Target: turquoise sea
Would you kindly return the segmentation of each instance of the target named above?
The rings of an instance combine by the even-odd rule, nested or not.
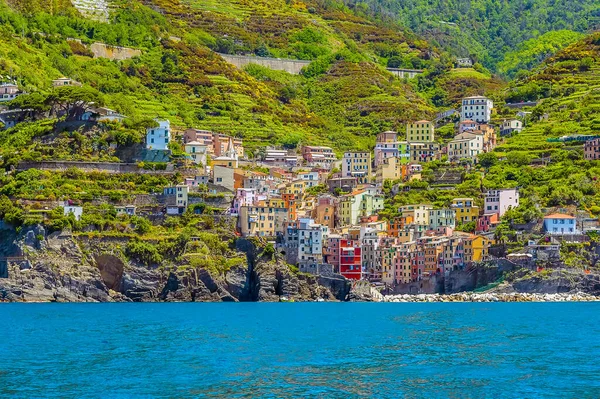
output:
[[[600,398],[600,303],[446,303],[424,304],[392,303],[250,303],[230,304],[189,303],[183,304],[0,304],[0,398],[301,398]]]

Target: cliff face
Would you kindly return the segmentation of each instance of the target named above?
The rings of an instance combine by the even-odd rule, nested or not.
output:
[[[293,273],[287,265],[272,254],[266,255],[256,243],[242,239],[238,240],[238,249],[247,254],[247,265],[233,267],[223,274],[216,275],[202,268],[149,268],[133,264],[105,247],[87,243],[83,248],[69,233],[53,233],[44,239],[45,233],[41,227],[29,228],[18,235],[7,229],[1,230],[3,242],[10,243],[11,250],[2,254],[9,262],[5,279],[0,273],[0,300],[13,301],[109,302],[114,301],[138,301],[143,302],[172,301],[279,301],[283,298],[298,301],[331,300],[345,300],[350,292],[350,282],[338,275],[319,277]]]

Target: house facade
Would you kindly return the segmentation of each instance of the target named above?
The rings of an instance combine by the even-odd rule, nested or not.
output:
[[[588,160],[589,161],[596,160],[600,159],[600,138],[595,139],[584,142],[584,159]]]
[[[147,128],[146,141],[146,148],[150,150],[167,150],[171,137],[170,124],[170,120],[158,120],[158,127]]]
[[[493,107],[493,101],[485,97],[481,96],[474,96],[470,97],[467,97],[462,100],[461,117],[461,121],[470,120],[481,123],[488,123],[491,119],[491,114]]]
[[[410,145],[414,142],[422,142],[427,143],[435,141],[435,130],[434,125],[431,121],[423,120],[418,121],[407,124],[407,140]]]
[[[369,183],[372,171],[371,167],[372,161],[370,152],[346,152],[343,157],[342,164],[342,177],[353,177],[357,178],[359,184]]]
[[[555,213],[544,217],[543,227],[545,232],[549,234],[554,234],[558,235],[563,234],[579,234],[577,227],[576,219],[574,216],[566,214]]]

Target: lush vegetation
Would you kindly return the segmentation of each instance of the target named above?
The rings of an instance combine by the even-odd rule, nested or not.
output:
[[[62,172],[33,170],[13,172],[20,161],[69,160],[118,161],[121,153],[140,144],[153,117],[169,118],[176,130],[193,126],[240,136],[250,152],[271,143],[293,149],[302,144],[331,144],[337,151],[373,148],[375,134],[385,130],[403,131],[406,121],[433,117],[436,111],[458,106],[459,99],[467,95],[486,94],[495,100],[494,124],[516,115],[505,103],[534,101],[522,133],[500,140],[495,152],[480,157],[478,165],[451,165],[438,161],[424,165],[423,181],[387,183],[384,218],[396,217],[400,205],[428,202],[443,208],[455,197],[473,197],[481,204],[481,193],[487,188],[520,187],[521,207],[510,211],[499,230],[502,237],[510,235],[511,223],[527,223],[537,219],[543,210],[578,207],[600,216],[599,165],[583,160],[581,143],[550,142],[546,140],[572,134],[600,134],[600,34],[584,37],[569,30],[541,34],[557,27],[582,31],[588,28],[574,10],[590,16],[594,8],[587,1],[546,6],[547,19],[539,16],[546,2],[499,4],[480,1],[467,10],[460,1],[456,10],[438,2],[418,19],[414,30],[434,33],[442,45],[456,45],[456,54],[481,55],[473,68],[454,68],[452,57],[380,15],[377,21],[365,2],[347,5],[333,0],[296,1],[188,0],[116,1],[110,24],[83,19],[67,2],[56,2],[50,11],[39,1],[0,3],[0,75],[11,75],[28,92],[7,106],[34,110],[29,121],[0,132],[0,166],[5,172],[0,178],[0,217],[18,226],[43,222],[51,230],[69,228],[81,235],[111,235],[129,240],[122,252],[133,261],[150,265],[160,263],[166,257],[221,270],[232,266],[231,227],[217,224],[206,204],[191,207],[186,215],[152,224],[149,219],[118,215],[113,205],[129,203],[136,195],[158,194],[164,187],[181,181],[181,175],[161,173],[167,164],[139,164],[156,174],[109,174],[72,169]],[[251,64],[241,71],[226,63],[216,52],[314,60],[299,76]],[[94,41],[140,48],[143,55],[122,61],[93,58],[88,45]],[[109,107],[129,116],[125,123],[77,124],[89,102]],[[384,67],[425,68],[424,73],[411,81],[396,80]],[[45,210],[67,199],[85,207],[80,222],[60,208]],[[51,89],[51,80],[65,75],[83,82],[83,87]],[[454,135],[454,119],[437,129],[438,142],[445,143]],[[460,175],[460,183],[450,189],[436,180],[442,171]],[[423,9],[423,2],[414,1],[403,4],[401,20]],[[515,78],[510,84],[491,74],[496,70]],[[327,189],[320,185],[307,191],[315,195]],[[377,2],[393,10],[400,2]],[[522,21],[517,35],[510,22]],[[198,236],[191,250],[183,244]],[[462,231],[473,231],[473,224],[459,226]],[[442,40],[438,33],[458,31]],[[173,145],[174,155],[181,155],[181,147]],[[565,15],[563,26],[552,20]],[[483,19],[487,24],[466,24]],[[460,28],[439,22],[456,22]]]
[[[579,32],[588,32],[598,25],[600,14],[600,7],[595,0],[562,1],[544,0],[522,0],[506,1],[482,0],[460,0],[456,1],[436,0],[347,0],[357,14],[376,15],[381,18],[396,21],[418,33],[433,37],[438,44],[457,56],[471,56],[488,67],[495,69],[496,64],[505,59],[505,55],[517,48],[521,43],[550,31],[566,29]],[[513,59],[517,64],[521,60]]]

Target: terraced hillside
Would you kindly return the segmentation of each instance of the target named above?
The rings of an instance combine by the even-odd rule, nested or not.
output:
[[[533,154],[541,156],[551,155],[554,150],[562,147],[562,144],[547,142],[548,138],[557,138],[562,136],[600,134],[600,34],[597,33],[567,48],[549,59],[530,75],[513,83],[507,94],[510,101],[539,100],[539,105],[531,110],[532,116],[528,126],[521,134],[508,140],[499,150],[503,151],[513,151],[526,150]]]
[[[437,55],[425,42],[403,32],[377,26],[368,20],[356,17],[343,7],[326,8],[302,2],[250,2],[230,0],[219,3],[219,12],[215,11],[217,2],[168,1],[156,0],[146,2],[111,0],[111,24],[82,18],[68,7],[54,15],[48,14],[28,0],[13,8],[0,1],[2,28],[8,33],[0,36],[0,75],[19,76],[19,84],[31,92],[48,90],[52,79],[69,76],[97,89],[103,94],[106,105],[135,119],[160,117],[170,119],[176,129],[195,127],[214,130],[243,137],[249,149],[266,144],[296,145],[302,143],[335,145],[337,149],[366,148],[374,142],[374,136],[383,129],[398,128],[410,119],[432,116],[434,111],[412,86],[392,77],[380,64],[386,64],[386,55],[402,55],[409,65],[426,66]],[[276,77],[268,71],[253,74],[238,70],[215,54],[214,50],[224,52],[295,57],[315,60],[302,76],[280,74]],[[120,62],[93,58],[86,46],[95,41],[142,49],[142,56]],[[350,23],[361,29],[361,34],[342,27]],[[24,10],[35,10],[35,17]],[[335,105],[333,113],[328,103]],[[34,63],[40,68],[29,68]]]
[[[600,214],[600,186],[596,177],[600,175],[600,168],[596,162],[583,160],[582,142],[553,142],[548,140],[565,136],[588,135],[600,135],[600,33],[596,33],[564,49],[548,60],[531,74],[513,83],[504,95],[509,102],[538,100],[540,105],[524,110],[531,112],[525,128],[521,133],[506,139],[498,146],[495,153],[505,160],[499,162],[491,161],[483,182],[485,187],[520,187],[523,200],[521,206],[507,217],[523,221],[533,220],[540,208],[577,206],[596,215]],[[497,121],[514,116],[515,110],[500,106]]]

